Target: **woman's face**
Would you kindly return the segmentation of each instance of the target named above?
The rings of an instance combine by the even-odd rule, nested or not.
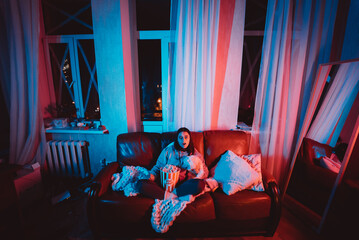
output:
[[[180,146],[184,149],[186,149],[188,146],[190,142],[190,137],[189,133],[185,132],[180,132],[178,136],[178,139],[177,140]]]

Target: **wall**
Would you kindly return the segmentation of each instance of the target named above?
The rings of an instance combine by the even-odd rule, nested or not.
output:
[[[101,123],[108,129],[109,134],[54,134],[47,136],[55,140],[85,140],[89,142],[89,151],[92,173],[97,174],[101,169],[101,162],[104,158],[108,162],[116,161],[116,139],[118,134],[129,132],[137,131],[141,129],[138,80],[137,61],[137,40],[135,33],[134,7],[134,1],[124,0],[92,0],[93,27],[98,84],[101,113]]]
[[[95,176],[102,168],[101,161],[105,158],[107,162],[116,161],[116,150],[115,146],[116,142],[116,134],[113,130],[112,133],[106,134],[97,135],[89,134],[52,134],[52,139],[57,140],[84,140],[89,142],[89,147],[88,145],[90,162],[91,171]]]

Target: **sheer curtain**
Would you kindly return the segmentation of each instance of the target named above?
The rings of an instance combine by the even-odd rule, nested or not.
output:
[[[334,147],[336,144],[341,131],[353,103],[358,93],[359,87],[359,62],[346,63],[341,63],[334,80],[329,89],[317,115],[312,124],[308,132],[307,137],[322,143],[324,143]]]
[[[262,152],[262,167],[272,173],[279,183],[280,187],[283,188],[291,158],[297,142],[297,133],[302,121],[308,103],[315,78],[315,73],[319,63],[328,62],[330,54],[333,29],[337,4],[337,0],[327,1],[302,1],[268,0],[266,23],[262,53],[262,57],[255,106],[255,112],[252,129],[252,135],[250,152]]]
[[[40,2],[37,0],[30,1],[24,0],[4,0],[0,2],[0,13],[3,25],[2,34],[6,36],[1,38],[1,83],[5,93],[5,97],[10,117],[10,140],[9,163],[23,165],[35,162],[41,162],[45,147],[45,138],[38,91],[39,73],[38,67],[39,43],[39,6]]]
[[[234,128],[237,122],[241,68],[243,39],[245,0],[216,0],[212,1],[206,0],[194,1],[172,0],[171,23],[171,29],[174,33],[172,41],[174,43],[170,58],[170,77],[168,103],[169,101],[169,115],[168,130],[175,130],[180,127],[185,126],[192,130],[200,131],[208,129],[227,129]]]

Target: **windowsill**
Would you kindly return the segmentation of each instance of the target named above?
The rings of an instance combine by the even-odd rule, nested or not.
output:
[[[250,133],[252,131],[252,127],[250,126],[249,126],[243,122],[238,122],[236,126],[235,130],[238,130],[248,132]]]
[[[83,127],[74,127],[58,128],[48,127],[50,128],[46,128],[45,132],[47,133],[51,133],[68,134],[107,134],[110,132],[106,129],[102,130],[94,129],[86,129]]]

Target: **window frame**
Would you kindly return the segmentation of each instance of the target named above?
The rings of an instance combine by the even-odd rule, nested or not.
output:
[[[244,65],[244,61],[247,61],[248,67],[247,65],[249,71],[256,64],[255,60],[257,56],[253,59],[251,59],[251,56],[247,54],[245,47],[245,37],[262,37],[263,39],[261,46],[257,53],[259,58],[259,67],[258,71],[260,72],[262,54],[265,28],[267,7],[268,5],[268,0],[257,0],[250,3],[255,4],[249,8],[246,2],[245,15],[245,21],[243,37],[243,48],[242,61],[241,65],[242,71],[241,76],[243,73]],[[246,77],[242,78],[243,76],[240,77],[241,87],[240,87],[238,107],[237,123],[236,128],[243,125],[247,126],[246,119],[240,118],[240,114],[241,98],[243,94],[242,85],[246,84],[247,82],[251,83],[250,79],[246,79],[249,75],[253,75],[253,68]],[[259,7],[266,9],[264,15],[264,24],[263,29],[251,26],[255,23],[256,24],[263,16],[261,15],[256,17],[256,19],[251,19],[247,23],[247,16],[249,16],[253,10],[254,5],[256,9]],[[250,128],[253,124],[254,116],[255,100],[254,98],[253,105],[253,111],[252,122],[248,124]],[[255,88],[256,90],[258,86],[258,80]],[[256,97],[256,92],[255,95]]]
[[[51,63],[50,49],[49,45],[52,43],[63,43],[68,44],[69,50],[69,54],[71,66],[71,71],[73,83],[74,97],[75,106],[76,110],[76,114],[77,118],[81,118],[85,119],[85,112],[82,93],[81,78],[80,74],[79,61],[79,57],[77,45],[79,40],[94,40],[93,34],[75,34],[71,35],[48,35],[43,37],[44,50],[45,54],[46,63],[47,77],[48,81],[53,81],[53,75]],[[99,118],[95,120],[100,120]]]

